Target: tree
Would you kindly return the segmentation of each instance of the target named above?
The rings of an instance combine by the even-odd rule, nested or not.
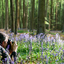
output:
[[[30,24],[31,28],[29,29],[33,31],[33,27],[34,21],[34,12],[35,4],[35,0],[31,0],[31,5],[32,3],[31,8],[31,13],[30,17],[31,15]]]
[[[39,5],[38,10],[38,23],[37,34],[40,33],[45,33],[45,0],[39,0],[39,4],[38,7]]]
[[[23,24],[23,28],[26,28],[25,16],[25,0],[23,0],[23,21],[22,19]]]
[[[26,26],[26,30],[28,26],[28,2],[29,4],[28,0],[27,0],[25,8],[26,9],[25,12],[25,16]]]
[[[63,7],[62,14],[63,12],[62,17],[62,32],[64,32],[64,5],[63,3]]]
[[[53,9],[53,0],[51,0],[51,6],[50,10],[51,8],[50,13],[50,27],[52,30],[52,25],[53,15],[53,11],[52,13]]]
[[[19,11],[20,13],[19,8],[19,0],[18,0],[17,5],[17,27],[19,30],[20,26],[20,16]]]
[[[15,17],[16,15],[15,22],[15,29],[14,33],[16,36],[17,32],[17,13],[18,5],[17,4],[18,0],[15,1],[16,7],[16,13]]]
[[[21,11],[22,13],[21,4],[21,0],[20,0],[19,5],[19,17],[20,15],[19,19],[20,27],[21,29],[21,16],[22,18]]]
[[[11,10],[10,8],[11,16],[11,32],[14,32],[14,12],[13,8],[14,10],[13,0],[10,0],[10,6]]]
[[[5,9],[6,7],[5,12],[5,22],[6,26],[5,24],[5,30],[8,30],[8,0],[5,1],[6,4]]]
[[[3,0],[2,1],[2,28],[4,28],[4,11],[3,4]]]
[[[55,15],[56,25],[56,29],[57,31],[57,27],[58,19],[58,13],[57,15],[58,11],[58,0],[56,0],[56,10]]]

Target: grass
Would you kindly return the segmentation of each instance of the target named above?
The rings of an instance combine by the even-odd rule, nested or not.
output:
[[[21,59],[28,62],[34,62],[36,64],[36,62],[40,61],[39,62],[41,63],[42,62],[41,57],[42,50],[41,46],[41,42],[37,41],[39,42],[32,42],[32,52],[31,50],[32,55],[29,54],[30,50],[29,52],[29,43],[30,45],[29,41],[27,42],[26,42],[20,41],[22,42],[18,42],[18,49],[17,53],[20,53],[18,57],[18,62],[22,61],[21,60]],[[51,64],[55,64],[57,63],[55,62],[60,63],[64,62],[64,60],[63,62],[64,58],[62,61],[61,56],[63,55],[63,51],[62,51],[64,48],[64,47],[63,47],[56,42],[55,43],[53,42],[51,46],[51,42],[46,42],[48,43],[44,42],[43,43],[43,63],[46,64],[46,60],[47,60],[45,57],[46,55],[48,59],[48,63]],[[26,30],[18,30],[18,33],[28,33],[28,31]],[[36,32],[32,33],[34,32],[29,32],[30,35],[36,35]],[[47,34],[56,35],[56,33],[55,33],[50,32]],[[60,52],[59,51],[60,48],[61,47],[62,48]],[[26,58],[29,57],[29,59]],[[62,34],[64,34],[63,32]],[[59,53],[58,55],[58,51]],[[57,55],[56,56],[56,54],[57,54]],[[31,61],[31,60],[32,60],[33,61]]]
[[[55,45],[52,45],[48,42],[48,44],[44,42],[43,44],[43,57],[44,59],[43,59],[44,63],[46,63],[46,58],[45,57],[47,55],[47,58],[49,58],[50,57],[50,59],[49,59],[48,64],[50,62],[50,64],[52,63],[52,64],[55,63],[58,58],[58,55],[57,56],[53,56],[56,55],[56,52],[58,54],[58,52],[57,51],[59,51],[59,48],[62,47],[56,43],[56,42]],[[32,42],[32,57],[31,58],[33,59],[33,61],[38,61],[39,60],[41,62],[41,52],[42,52],[41,45],[39,45],[37,42]],[[26,43],[20,43],[18,44],[18,51],[17,52],[20,53],[20,55],[22,59],[26,61],[27,59],[26,59],[27,56],[29,56],[29,46],[28,47],[29,43],[27,42],[27,44]],[[61,53],[62,53],[62,51],[60,53],[59,61],[56,62],[61,62],[62,60],[61,60]],[[25,44],[27,45],[25,46]],[[48,50],[46,50],[48,48]],[[27,60],[30,61],[30,60]],[[52,51],[50,52],[50,51]],[[27,47],[26,47],[27,46]]]
[[[18,30],[18,33],[28,33],[28,30]]]

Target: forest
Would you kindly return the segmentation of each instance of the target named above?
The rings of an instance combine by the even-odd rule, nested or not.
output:
[[[15,1],[15,0],[14,1],[10,0],[6,1],[4,0],[0,0],[0,13],[1,11],[0,16],[0,26],[1,24],[0,28],[3,29],[8,30],[6,29],[11,29],[11,32],[15,32],[15,29],[17,31],[19,29],[24,29],[28,30],[33,31],[34,29],[39,31],[40,29],[40,25],[42,28],[42,32],[45,32],[45,29],[50,30],[48,31],[53,30],[57,30],[64,31],[63,29],[64,25],[63,18],[64,5],[63,0],[48,0],[42,1],[45,3],[40,2],[37,0],[31,0],[33,1],[29,0],[19,0]],[[41,21],[42,19],[42,22]],[[42,27],[41,25],[42,24]]]
[[[17,53],[17,61],[12,64],[20,64],[63,64],[64,62],[64,0],[0,0],[0,32],[2,32],[6,33],[9,37],[10,40],[15,41],[16,41],[18,46]],[[1,64],[4,61],[0,61]]]

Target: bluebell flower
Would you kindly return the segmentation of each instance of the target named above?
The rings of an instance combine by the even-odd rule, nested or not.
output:
[[[63,51],[64,53],[64,50]]]
[[[7,58],[5,58],[5,63],[7,60]]]
[[[58,59],[57,59],[56,62],[60,60]]]
[[[11,40],[14,41],[14,38],[12,36]]]
[[[58,55],[56,52],[56,57]]]
[[[21,60],[20,64],[23,64],[23,61]]]
[[[18,37],[15,37],[16,41],[18,41]]]

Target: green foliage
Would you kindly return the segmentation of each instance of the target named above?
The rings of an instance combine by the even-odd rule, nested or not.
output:
[[[47,53],[47,58],[49,58],[49,61],[48,61],[50,63],[52,62],[52,64],[53,64],[53,61],[55,63],[58,58],[58,51],[59,51],[59,49],[61,46],[56,43],[53,42],[51,46],[50,42],[47,42],[45,43],[45,42],[43,42],[43,57],[44,59],[43,60],[45,64],[46,60],[45,57]],[[23,43],[23,42],[18,42],[18,50],[17,53],[20,53],[18,61],[20,62],[21,57],[24,60],[26,61],[27,59],[26,59],[27,56],[29,56],[29,46],[28,46],[29,45],[29,42],[25,42]],[[33,61],[38,61],[38,60],[41,60],[40,56],[41,56],[41,45],[39,44],[39,42],[32,42],[32,58],[33,58]],[[62,53],[62,51],[60,52],[59,60],[57,62],[60,62],[61,61],[61,53]],[[48,50],[46,50],[48,48]],[[57,54],[57,55],[56,55]],[[50,57],[50,58],[49,57]],[[54,59],[53,59],[54,58]]]
[[[28,30],[18,30],[18,33],[28,33]]]

